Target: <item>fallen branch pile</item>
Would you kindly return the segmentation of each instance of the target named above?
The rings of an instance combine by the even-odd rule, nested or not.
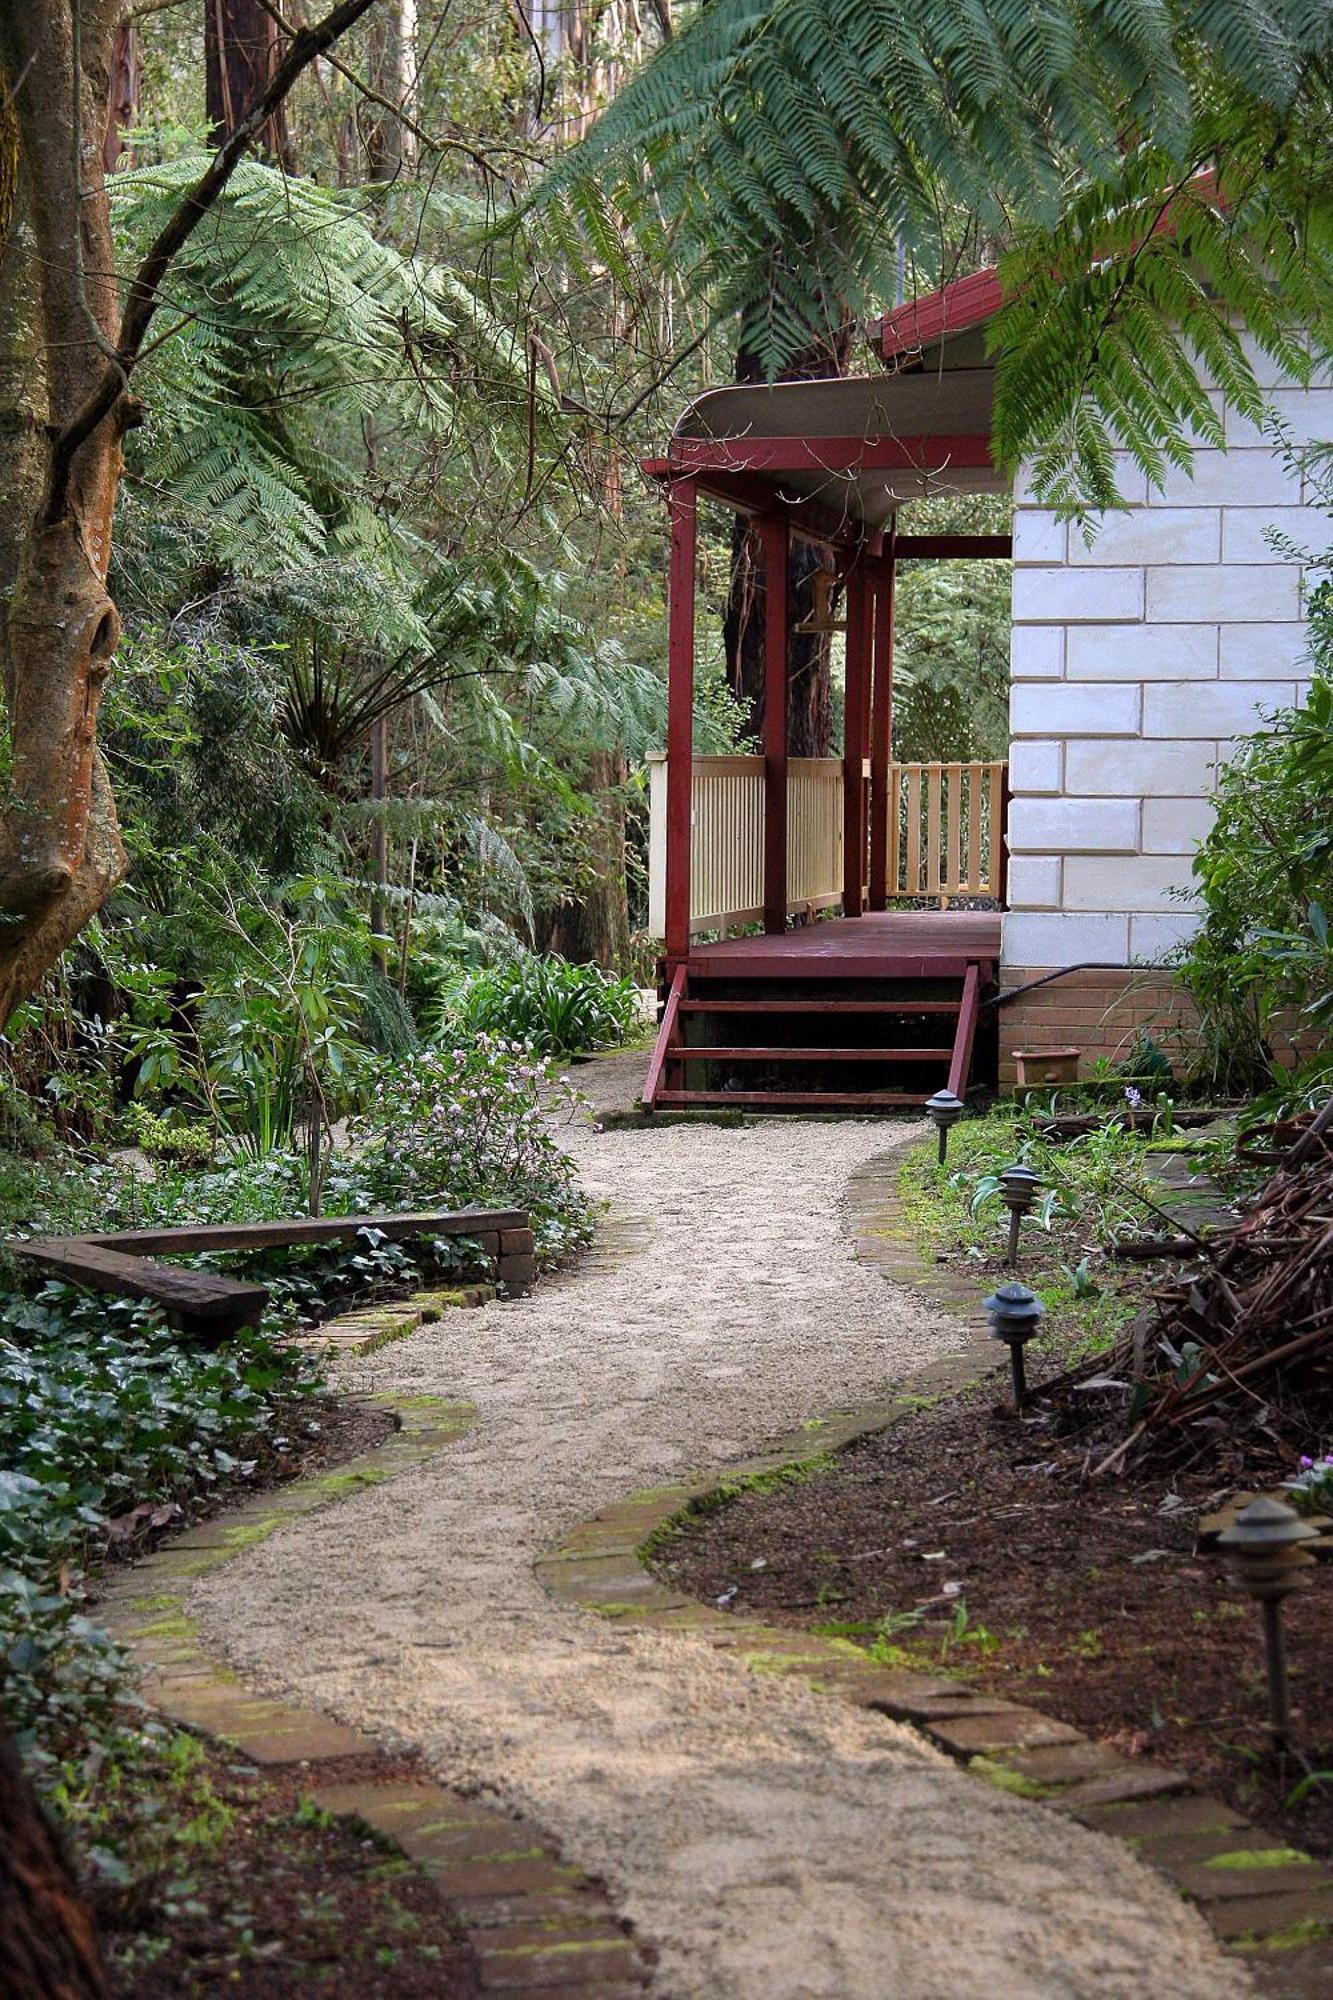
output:
[[[1268,1458],[1290,1471],[1294,1454],[1328,1442],[1333,1425],[1333,1107],[1333,1100],[1317,1114],[1307,1114],[1250,1137],[1246,1157],[1277,1169],[1235,1225],[1209,1238],[1192,1267],[1164,1285],[1114,1353],[1081,1366],[1051,1385],[1051,1395],[1077,1423],[1094,1417],[1100,1390],[1129,1394],[1127,1431],[1112,1449],[1088,1463],[1092,1476],[1118,1470],[1135,1456],[1182,1463],[1219,1454],[1237,1444],[1253,1468]]]

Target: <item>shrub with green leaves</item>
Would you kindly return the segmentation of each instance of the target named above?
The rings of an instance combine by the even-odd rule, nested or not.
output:
[[[525,1043],[541,1056],[562,1057],[617,1045],[629,1038],[638,1021],[638,994],[631,979],[614,977],[595,964],[574,964],[554,956],[528,956],[475,973],[456,984],[445,998],[441,1036],[444,1040],[465,1033],[493,1035]]]
[[[577,1101],[569,1083],[521,1043],[482,1032],[468,1046],[428,1051],[383,1069],[368,1109],[350,1128],[358,1175],[382,1207],[455,1208],[479,1205],[524,1207],[532,1213],[540,1253],[549,1257],[587,1240],[591,1232],[590,1207],[577,1182],[572,1161],[556,1142],[551,1117],[562,1109],[572,1113]]]
[[[0,1474],[0,1702],[35,1768],[48,1773],[121,1727],[119,1706],[126,1691],[120,1656],[82,1611],[81,1576],[115,1548],[127,1550],[212,1492],[252,1482],[318,1429],[315,1371],[306,1356],[278,1348],[266,1333],[246,1330],[214,1353],[182,1346],[151,1309],[126,1301],[95,1299],[51,1283],[34,1300],[10,1295],[0,1308],[0,1424],[6,1451]]]
[[[1333,943],[1329,929],[1333,891],[1333,678],[1321,672],[1302,707],[1274,715],[1263,728],[1240,744],[1216,780],[1214,824],[1195,857],[1194,872],[1202,902],[1202,924],[1182,955],[1181,974],[1200,1013],[1206,1053],[1216,1083],[1239,1092],[1283,1081],[1302,1045],[1318,1040],[1324,1047],[1308,1071],[1308,1082],[1333,1081],[1329,1031],[1333,1026]]]

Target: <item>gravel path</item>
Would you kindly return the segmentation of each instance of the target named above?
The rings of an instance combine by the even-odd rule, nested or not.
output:
[[[939,2000],[990,1989],[1010,2000],[1230,2000],[1251,1988],[1170,1888],[1117,1845],[966,1776],[905,1728],[752,1672],[689,1636],[636,1635],[553,1605],[531,1575],[532,1558],[610,1498],[748,1450],[805,1419],[869,1398],[958,1343],[956,1327],[855,1262],[840,1217],[847,1174],[907,1135],[881,1123],[771,1124],[753,1130],[678,1127],[572,1136],[588,1185],[613,1205],[607,1247],[530,1298],[457,1315],[344,1370],[345,1384],[468,1395],[480,1408],[476,1429],[427,1466],[296,1524],[200,1585],[196,1601],[215,1642],[265,1684],[299,1693],[383,1737],[416,1743],[449,1782],[473,1784],[537,1816],[579,1864],[606,1877],[624,1911],[662,1954],[654,1990],[662,2000]],[[642,1057],[595,1065],[593,1096],[629,1102]]]

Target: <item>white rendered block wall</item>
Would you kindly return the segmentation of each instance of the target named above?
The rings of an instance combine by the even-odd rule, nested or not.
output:
[[[1226,413],[1227,450],[1197,450],[1192,480],[1173,470],[1159,495],[1130,463],[1121,464],[1119,484],[1130,511],[1106,517],[1094,542],[1035,503],[1021,477],[1015,492],[1011,696],[1009,912],[1004,923],[1004,961],[1015,967],[1052,967],[1088,960],[1128,963],[1158,960],[1195,921],[1174,891],[1190,887],[1192,854],[1211,821],[1212,777],[1234,738],[1257,726],[1264,713],[1302,699],[1307,683],[1301,570],[1275,553],[1265,536],[1271,527],[1300,547],[1323,549],[1327,518],[1307,501],[1301,473],[1257,431]],[[1333,389],[1295,389],[1260,376],[1297,443],[1333,438]]]

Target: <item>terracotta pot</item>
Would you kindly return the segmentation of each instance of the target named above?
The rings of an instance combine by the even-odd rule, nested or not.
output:
[[[1081,1051],[1075,1047],[1052,1047],[1016,1050],[1014,1055],[1019,1086],[1069,1084],[1077,1081]]]

